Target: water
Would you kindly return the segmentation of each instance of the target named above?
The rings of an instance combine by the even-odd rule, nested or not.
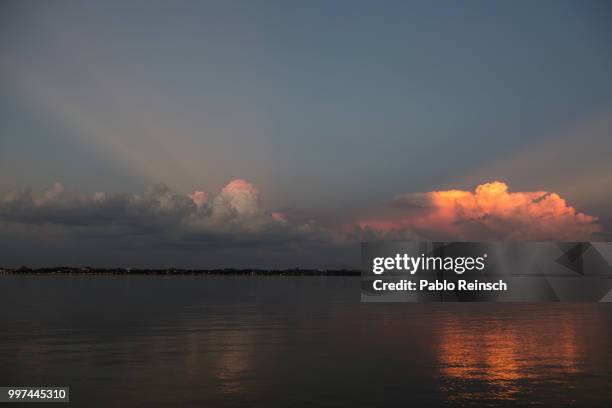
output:
[[[600,304],[360,304],[360,278],[331,277],[111,276],[0,276],[0,385],[70,385],[72,406],[94,407],[121,406],[287,407],[420,406],[508,406],[609,405],[612,401],[612,306]]]

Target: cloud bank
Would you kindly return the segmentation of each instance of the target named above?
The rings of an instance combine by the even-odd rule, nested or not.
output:
[[[120,194],[110,195],[100,192],[89,195],[76,192],[68,192],[61,183],[56,183],[49,189],[41,194],[36,194],[29,190],[11,191],[0,200],[0,220],[6,223],[16,223],[34,226],[53,225],[69,227],[112,227],[118,235],[126,235],[159,232],[180,234],[181,238],[196,240],[203,237],[234,235],[233,240],[238,241],[254,234],[260,234],[263,242],[268,235],[278,234],[285,240],[306,239],[321,234],[316,238],[322,238],[326,231],[318,228],[312,223],[289,223],[282,212],[261,209],[259,201],[259,191],[248,181],[237,179],[227,184],[218,195],[211,197],[201,190],[186,195],[174,194],[165,184],[157,184],[150,187],[142,194]]]
[[[270,256],[270,266],[279,266],[271,252],[283,255],[290,263],[290,253],[299,261],[302,257],[300,251],[307,252],[321,246],[332,247],[344,244],[345,238],[319,226],[313,221],[295,221],[281,211],[270,211],[261,207],[257,187],[244,180],[238,179],[230,182],[216,196],[197,190],[187,195],[175,194],[164,184],[153,185],[141,194],[111,194],[102,193],[86,194],[68,191],[59,182],[39,195],[29,190],[13,191],[0,198],[0,240],[12,241],[20,240],[23,245],[45,241],[51,245],[60,241],[66,244],[62,251],[72,247],[76,248],[88,241],[97,241],[101,252],[111,247],[141,253],[170,250],[175,258],[168,260],[168,264],[180,264],[181,259],[176,259],[176,251],[199,253],[204,259],[214,251],[230,251],[228,262],[218,259],[211,264],[200,267],[243,264],[236,261],[241,257],[245,257],[243,266],[261,266],[269,263],[248,264],[248,259]],[[0,266],[3,261],[0,250]]]
[[[373,236],[399,238],[418,238],[434,240],[504,240],[508,241],[529,240],[554,240],[567,241],[592,239],[602,229],[595,217],[578,212],[557,194],[545,191],[523,192],[510,192],[506,183],[496,181],[480,185],[474,191],[452,190],[402,195],[369,216],[356,221],[365,236]]]
[[[0,198],[0,265],[15,263],[33,265],[54,263],[123,266],[128,263],[132,266],[225,267],[358,267],[358,241],[363,240],[382,239],[465,240],[555,240],[568,241],[593,239],[602,229],[595,217],[578,212],[557,194],[545,191],[523,192],[510,192],[506,183],[494,182],[480,185],[473,191],[451,190],[402,195],[383,206],[364,212],[339,228],[289,213],[261,208],[259,190],[253,184],[241,179],[230,181],[217,195],[196,190],[189,194],[175,194],[164,184],[153,185],[141,194],[83,193],[68,191],[59,182],[38,195],[29,190],[13,191]]]

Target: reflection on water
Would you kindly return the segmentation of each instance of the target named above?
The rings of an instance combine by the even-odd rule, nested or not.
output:
[[[292,277],[35,277],[3,277],[0,287],[0,320],[4,326],[0,336],[0,385],[19,384],[71,385],[73,406],[220,406],[304,407],[319,406],[351,407],[356,406],[512,406],[607,405],[612,399],[609,385],[612,380],[612,348],[609,344],[612,332],[612,308],[604,304],[359,304],[359,279],[346,278]]]
[[[560,316],[541,312],[539,305],[533,305],[530,309],[524,310],[525,316],[520,315],[510,321],[505,317],[492,316],[484,320],[479,316],[451,316],[438,322],[439,326],[437,351],[440,371],[448,380],[447,391],[451,400],[515,400],[529,383],[544,379],[556,379],[557,386],[571,386],[569,374],[579,374],[584,370],[583,357],[586,352],[586,345],[580,340],[584,337],[577,332],[584,323],[579,321],[580,314],[563,312]],[[466,391],[463,387],[464,383],[473,384],[480,382],[486,385],[480,392]],[[597,321],[592,321],[590,325],[597,325]]]
[[[245,392],[244,383],[244,379],[252,369],[252,362],[254,351],[249,345],[249,338],[253,335],[250,332],[232,331],[226,334],[222,339],[223,347],[215,357],[213,368],[214,374],[220,385],[222,392],[226,394],[240,394]]]

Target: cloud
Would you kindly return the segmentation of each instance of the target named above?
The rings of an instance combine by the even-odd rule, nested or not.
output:
[[[196,242],[205,242],[209,245],[223,247],[273,245],[285,246],[296,242],[333,240],[333,234],[311,222],[289,222],[283,213],[260,208],[258,191],[253,184],[238,178],[227,184],[217,196],[209,197],[205,192],[197,190],[187,195],[175,194],[164,184],[153,185],[141,194],[116,194],[96,193],[91,195],[67,191],[62,184],[56,183],[49,190],[36,194],[29,190],[12,191],[0,199],[0,222],[8,226],[31,226],[32,236],[36,236],[36,229],[54,227],[75,238],[96,236],[119,239],[140,236],[143,243],[157,242],[174,246],[191,245]]]
[[[510,192],[506,183],[496,181],[480,185],[474,191],[452,190],[410,194],[398,197],[383,208],[378,209],[372,214],[357,221],[359,232],[371,237],[413,238],[437,240],[560,240],[564,241],[592,239],[601,229],[595,217],[578,212],[556,193],[544,191],[524,192]]]
[[[237,179],[232,181],[223,188],[220,195],[215,200],[216,207],[228,208],[240,215],[256,215],[259,211],[259,192],[253,185],[246,181],[241,179]]]
[[[205,192],[196,190],[197,191],[195,191],[188,195],[192,200],[197,207],[200,208],[204,205],[207,199],[207,196]]]
[[[403,195],[349,223],[349,228],[321,224],[299,212],[271,210],[261,207],[259,190],[246,180],[238,179],[230,182],[216,195],[197,190],[189,194],[176,194],[163,184],[156,184],[137,194],[82,193],[71,191],[59,183],[40,193],[24,190],[13,191],[0,198],[0,263],[14,265],[87,264],[112,266],[169,267],[357,267],[359,240],[384,239],[464,240],[588,240],[601,231],[597,218],[576,211],[557,194],[545,191],[510,192],[506,184],[497,182],[480,185],[474,191],[452,190]]]

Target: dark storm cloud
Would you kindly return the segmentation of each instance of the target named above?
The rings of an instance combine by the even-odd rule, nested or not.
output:
[[[186,195],[175,194],[162,184],[154,185],[141,194],[118,194],[110,195],[103,193],[87,194],[68,192],[59,182],[42,194],[35,194],[28,190],[9,192],[0,203],[0,220],[3,224],[4,238],[19,237],[25,242],[47,239],[71,242],[77,249],[81,241],[98,241],[105,247],[115,247],[156,250],[205,249],[255,249],[268,247],[280,252],[313,245],[341,243],[342,238],[310,222],[292,222],[279,212],[270,212],[259,207],[259,191],[245,180],[233,180],[216,196],[206,200],[202,192]]]
[[[97,226],[109,224],[137,228],[148,228],[171,224],[193,212],[196,208],[193,202],[187,197],[170,194],[167,187],[163,185],[157,185],[150,188],[142,195],[133,195],[123,194],[109,195],[102,193],[87,195],[76,193],[68,193],[59,182],[41,195],[36,195],[30,190],[13,191],[6,195],[0,205],[0,216],[3,220],[35,225],[50,224],[72,226]]]

